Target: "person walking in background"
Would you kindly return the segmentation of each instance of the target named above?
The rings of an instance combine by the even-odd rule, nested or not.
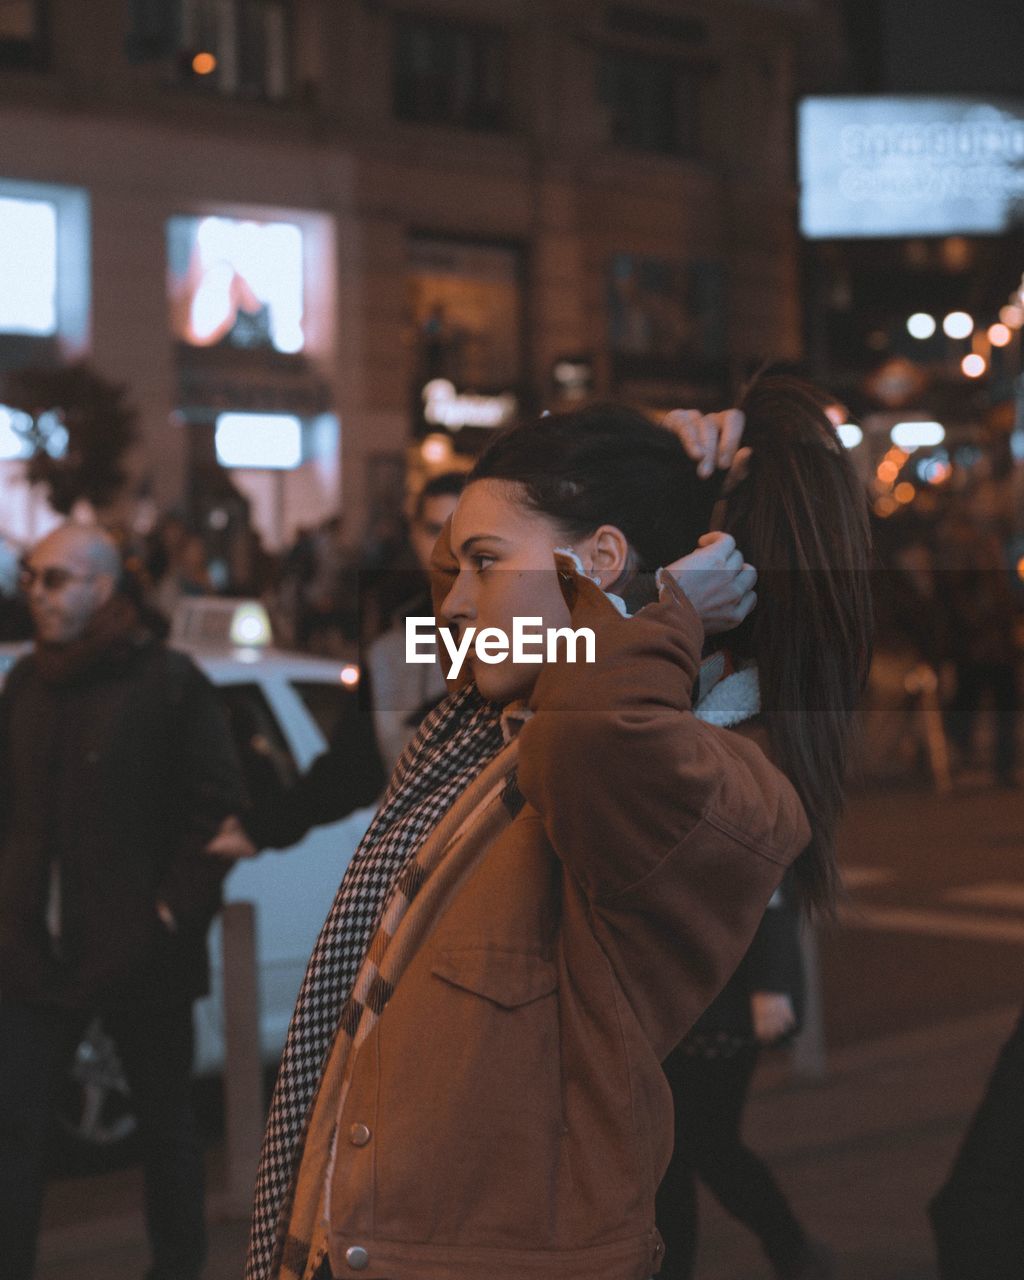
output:
[[[297,843],[311,828],[340,820],[378,798],[401,753],[423,719],[448,692],[440,664],[406,664],[405,659],[405,617],[432,614],[429,584],[430,556],[447,519],[451,516],[465,481],[464,473],[445,473],[428,481],[418,496],[410,528],[410,540],[420,569],[408,581],[415,594],[406,600],[393,626],[370,644],[355,725],[347,720],[338,726],[331,743],[293,787],[282,795],[271,785],[264,795],[256,796],[248,815],[228,817],[206,850],[213,856],[232,859],[253,857],[266,848],[286,849]]]
[[[230,814],[205,849],[213,857],[231,860],[250,858],[267,849],[287,850],[300,842],[312,828],[340,821],[358,809],[374,804],[383,790],[388,776],[379,753],[371,709],[373,696],[368,689],[361,689],[354,707],[341,716],[326,750],[320,754],[293,785],[282,791],[271,764],[259,749],[243,748],[247,778],[266,781],[266,787],[254,780],[252,804],[244,814]]]
[[[203,848],[226,814],[243,811],[246,797],[229,730],[213,688],[188,658],[163,647],[120,586],[121,566],[115,543],[100,529],[67,524],[39,543],[27,557],[22,578],[35,628],[36,646],[10,673],[0,698],[0,1265],[4,1280],[30,1280],[43,1198],[46,1140],[58,1086],[85,1028],[99,1014],[117,1047],[136,1106],[144,1164],[146,1217],[153,1258],[152,1280],[198,1280],[205,1255],[203,1160],[191,1099],[192,1001],[208,989],[206,931],[220,904],[225,867],[204,856]]]
[[[1016,613],[1009,573],[997,535],[979,526],[964,510],[954,510],[943,528],[940,545],[940,575],[949,612],[949,632],[956,675],[956,690],[948,710],[948,730],[963,765],[970,763],[977,715],[984,692],[991,692],[995,719],[995,751],[993,765],[996,784],[1008,788],[1016,786],[1017,655],[1015,631]]]
[[[418,495],[410,524],[410,541],[419,571],[409,579],[413,592],[405,599],[388,629],[370,643],[367,649],[367,663],[372,681],[373,713],[379,749],[389,773],[424,718],[448,692],[439,660],[429,664],[411,664],[406,661],[406,619],[411,616],[432,616],[428,575],[431,553],[446,522],[452,514],[465,483],[465,473],[447,472],[428,480]]]
[[[730,982],[687,1037],[663,1064],[676,1104],[676,1136],[673,1157],[657,1197],[657,1221],[667,1252],[660,1276],[665,1280],[689,1280],[694,1274],[698,1236],[697,1179],[703,1182],[721,1204],[759,1239],[778,1276],[791,1280],[825,1280],[834,1273],[826,1249],[808,1237],[765,1163],[743,1142],[743,1114],[761,1048],[781,1045],[797,1031],[801,1017],[804,984],[798,934],[800,918],[790,874],[770,903],[752,946]]]
[[[1024,1011],[1003,1048],[946,1181],[929,1204],[928,1210],[936,1247],[940,1280],[1019,1280],[1024,1274]]]

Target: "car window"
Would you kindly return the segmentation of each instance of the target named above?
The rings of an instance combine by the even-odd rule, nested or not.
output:
[[[262,689],[255,683],[221,685],[218,690],[226,710],[251,796],[265,798],[267,794],[288,789],[297,781],[299,771],[294,757],[272,709]]]
[[[357,711],[358,694],[338,682],[292,681],[291,685],[316,723],[327,744],[334,741],[341,729]]]

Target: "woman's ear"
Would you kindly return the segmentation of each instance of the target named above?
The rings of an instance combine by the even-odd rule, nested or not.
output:
[[[602,588],[607,589],[620,578],[630,565],[630,550],[628,541],[620,529],[611,525],[601,525],[579,548],[580,557],[591,576],[599,577]]]

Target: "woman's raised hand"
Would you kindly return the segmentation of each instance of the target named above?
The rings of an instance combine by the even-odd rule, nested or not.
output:
[[[756,605],[756,569],[745,562],[732,536],[722,532],[704,534],[699,541],[697,550],[666,566],[665,571],[671,574],[698,613],[707,635],[717,634],[733,629],[746,618]]]
[[[230,816],[224,819],[219,830],[206,846],[204,852],[208,855],[231,860],[254,857],[259,851],[236,816]]]
[[[751,997],[751,1014],[755,1037],[761,1045],[773,1045],[796,1028],[797,1021],[792,999],[787,993],[754,992]]]
[[[698,476],[707,479],[718,469],[729,472],[722,492],[728,493],[745,475],[750,449],[740,447],[746,419],[743,411],[735,408],[703,416],[699,411],[679,409],[669,412],[663,420],[663,425],[677,435],[689,457],[697,463]]]

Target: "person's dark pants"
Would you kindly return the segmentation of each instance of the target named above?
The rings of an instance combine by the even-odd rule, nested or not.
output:
[[[1001,1053],[946,1182],[928,1206],[942,1280],[1020,1280],[1024,1275],[1024,1014]]]
[[[755,1234],[773,1265],[781,1271],[797,1266],[806,1254],[807,1238],[765,1164],[744,1144],[741,1135],[742,1115],[757,1058],[757,1049],[750,1046],[731,1056],[714,1059],[689,1055],[678,1048],[663,1064],[675,1100],[675,1152],[657,1195],[656,1222],[665,1244],[665,1257],[657,1280],[688,1280],[693,1275],[698,1231],[696,1178],[700,1179],[722,1204],[724,1208]]]
[[[958,662],[956,666],[956,690],[948,711],[947,723],[950,736],[963,755],[969,755],[975,722],[982,697],[986,689],[991,690],[994,704],[996,739],[994,767],[998,780],[1005,783],[1013,782],[1016,763],[1016,726],[1018,701],[1015,666],[1011,663],[980,663]]]
[[[206,1255],[203,1158],[191,1098],[193,1034],[190,1003],[161,1008],[141,1007],[129,1012],[103,1014],[104,1025],[116,1044],[135,1103],[144,1167],[146,1219],[154,1259],[153,1280],[196,1280]],[[50,1006],[0,1001],[0,1256],[4,1280],[31,1280],[45,1185],[45,1156],[56,1094],[91,1015]]]

